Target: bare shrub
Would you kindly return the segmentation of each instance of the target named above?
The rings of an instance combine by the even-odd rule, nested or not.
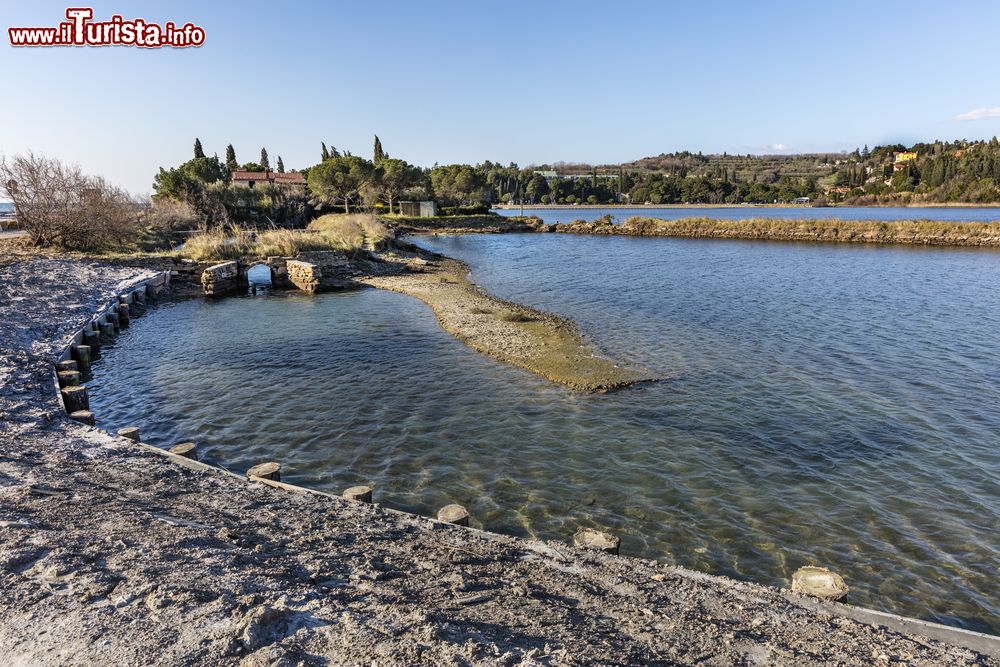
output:
[[[13,201],[19,225],[26,230],[34,245],[55,247],[68,250],[98,251],[130,247],[134,245],[139,227],[139,214],[137,204],[126,191],[109,183],[104,178],[84,175],[78,167],[65,165],[58,161],[29,153],[0,159],[0,189]]]
[[[197,213],[191,205],[185,202],[164,197],[155,199],[151,202],[146,211],[146,222],[155,231],[164,232],[189,231],[197,228],[201,225],[201,220]]]

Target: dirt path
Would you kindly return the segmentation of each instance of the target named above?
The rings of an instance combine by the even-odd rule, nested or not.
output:
[[[51,385],[50,364],[62,343],[97,307],[146,270],[85,261],[0,255],[0,650],[10,665],[345,665],[752,664],[825,665],[829,664],[1000,665],[969,650],[900,634],[806,608],[775,589],[706,576],[651,562],[577,550],[567,544],[534,542],[452,527],[377,507],[318,496],[291,494],[215,471],[189,470],[133,443],[64,419]]]

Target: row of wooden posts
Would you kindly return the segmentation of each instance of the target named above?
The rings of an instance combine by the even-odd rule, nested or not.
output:
[[[148,301],[156,301],[158,290],[153,284],[148,284],[119,296],[116,302],[98,318],[90,322],[79,335],[79,342],[69,346],[70,358],[56,363],[56,377],[65,409],[71,419],[93,426],[95,422],[94,413],[90,410],[88,390],[83,381],[90,373],[92,361],[99,358],[102,346],[111,344],[122,330],[129,327],[132,319],[143,315],[146,311]]]

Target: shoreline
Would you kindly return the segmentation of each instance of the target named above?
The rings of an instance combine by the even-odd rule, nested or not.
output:
[[[825,603],[774,588],[690,571],[672,565],[479,531],[288,485],[255,480],[184,459],[65,418],[52,383],[52,363],[77,330],[108,303],[154,272],[149,268],[97,259],[54,257],[7,257],[0,261],[0,290],[17,292],[17,299],[0,302],[0,429],[4,540],[0,541],[0,576],[8,595],[0,625],[0,645],[13,663],[265,664],[367,663],[534,665],[572,662],[630,664],[865,663],[879,655],[904,656],[910,665],[967,664],[1000,666],[1000,638],[844,605]],[[353,481],[342,472],[333,472],[345,487]]]
[[[556,210],[593,209],[817,209],[856,208],[865,209],[902,208],[963,208],[980,209],[1000,208],[1000,202],[983,204],[960,202],[942,202],[938,203],[918,202],[919,203],[899,204],[851,205],[835,204],[817,207],[810,204],[760,204],[756,203],[724,204],[605,204],[533,204],[525,206],[504,204],[493,205],[491,210],[519,210],[552,209]]]

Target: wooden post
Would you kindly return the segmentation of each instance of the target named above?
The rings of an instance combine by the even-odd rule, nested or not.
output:
[[[580,527],[573,537],[574,546],[586,549],[602,551],[613,554],[618,554],[620,546],[620,539],[612,535],[588,528]]]
[[[140,290],[135,290],[132,294],[132,301],[130,305],[130,315],[133,317],[141,317],[145,312],[145,292]]]
[[[89,373],[91,369],[91,346],[84,344],[82,345],[75,345],[71,346],[71,354],[75,360],[78,366],[78,370],[83,374]]]
[[[195,442],[183,442],[175,445],[169,449],[169,452],[189,459],[197,461],[198,459]]]
[[[342,497],[348,500],[371,503],[373,499],[373,491],[371,487],[367,486],[355,486],[345,490]]]
[[[62,371],[57,371],[57,378],[60,388],[76,386],[80,385],[80,375],[79,371],[73,370],[66,370]]]
[[[101,338],[99,329],[94,331],[88,329],[83,331],[83,340],[84,346],[88,347],[92,358],[97,358],[100,354]]]
[[[79,385],[62,388],[60,392],[63,400],[66,411],[70,414],[80,411],[89,411],[89,400],[86,386]]]
[[[276,481],[280,481],[280,465],[275,462],[265,462],[251,467],[247,472],[248,478],[256,477]]]
[[[87,411],[78,411],[70,413],[69,417],[74,420],[91,426],[95,426],[95,417],[93,412]]]
[[[138,427],[124,427],[126,428],[119,429],[117,433],[118,437],[119,436],[135,442],[140,442],[140,432]]]
[[[151,284],[147,283],[145,287],[145,292],[146,298],[152,301],[156,302],[157,295],[155,287]]]
[[[130,324],[130,307],[126,304],[119,304],[117,307],[117,312],[121,329],[122,328],[127,328]]]
[[[114,325],[110,322],[99,322],[100,331],[101,345],[109,344],[113,343],[115,336],[115,330]]]
[[[469,526],[469,514],[465,508],[456,504],[449,504],[439,510],[437,517],[439,521],[445,522],[461,526]]]
[[[58,371],[78,371],[79,369],[77,362],[73,360],[65,360],[57,362],[57,367]]]
[[[119,317],[117,312],[110,311],[105,314],[106,323],[107,322],[113,325],[114,333],[116,336],[120,331],[121,327]]]

